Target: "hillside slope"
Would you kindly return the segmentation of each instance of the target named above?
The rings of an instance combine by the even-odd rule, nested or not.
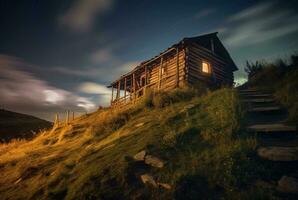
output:
[[[40,119],[36,117],[28,115],[0,109],[0,139],[7,141],[14,138],[31,138],[34,134],[34,132],[38,132],[42,129],[48,128],[52,126],[52,123],[49,122],[45,120]]]
[[[255,156],[254,151],[256,145],[254,137],[248,137],[241,130],[241,117],[243,113],[236,91],[229,89],[223,89],[199,95],[198,91],[189,89],[181,89],[166,93],[161,93],[154,96],[150,94],[137,105],[126,110],[105,109],[76,119],[68,125],[61,125],[41,134],[31,141],[19,141],[0,146],[0,193],[2,199],[199,199],[217,199],[221,198],[232,199],[239,199],[272,198],[272,191],[266,187],[261,187],[258,181],[259,177],[269,173],[266,167],[260,166]],[[152,162],[137,161],[133,157],[142,150],[146,151]],[[147,178],[147,184],[142,184],[141,177]]]

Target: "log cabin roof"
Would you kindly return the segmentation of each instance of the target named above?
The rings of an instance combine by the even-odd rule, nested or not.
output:
[[[132,70],[129,72],[123,75],[118,79],[112,82],[108,87],[110,87],[118,81],[125,77],[130,75],[134,72],[138,70],[145,65],[149,63],[170,52],[176,48],[176,47],[185,45],[186,44],[190,44],[194,42],[203,47],[205,50],[213,53],[211,49],[211,44],[210,42],[212,38],[215,46],[214,51],[215,55],[226,61],[231,69],[231,71],[235,71],[238,70],[238,69],[228,52],[220,40],[217,36],[218,32],[212,32],[214,33],[210,33],[198,36],[192,37],[188,37],[184,38],[180,41],[179,42],[174,44],[170,47],[165,50],[158,55],[148,60],[142,62]]]

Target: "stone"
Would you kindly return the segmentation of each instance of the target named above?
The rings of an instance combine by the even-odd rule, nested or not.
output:
[[[136,127],[140,127],[144,125],[144,122],[140,123],[139,123],[134,126]]]
[[[170,190],[171,190],[171,185],[170,185],[166,183],[157,183],[158,185],[159,186],[165,189]]]
[[[142,182],[145,184],[149,184],[156,188],[158,187],[158,186],[154,179],[151,175],[147,174],[142,174],[140,177]]]
[[[145,160],[146,152],[147,151],[143,150],[141,151],[136,154],[135,154],[133,158],[138,161],[144,161]]]
[[[243,102],[248,103],[267,103],[274,102],[274,99],[269,99],[271,98],[265,99],[262,98],[258,99],[244,99]]]
[[[258,132],[292,132],[296,131],[296,126],[291,126],[277,123],[275,124],[259,124],[250,126],[246,129],[249,131]]]
[[[273,161],[298,161],[298,147],[277,147],[274,146],[270,147],[260,147],[257,151],[258,156],[262,157],[261,158]]]
[[[146,155],[148,156],[145,156],[145,163],[153,167],[162,168],[164,166],[164,162],[158,158],[150,155]]]
[[[267,112],[278,111],[282,109],[278,106],[269,106],[267,107],[258,107],[252,108],[247,111],[251,112]]]
[[[291,193],[298,194],[298,179],[293,177],[285,176],[284,176],[278,181],[278,185],[277,189],[282,192],[287,193]]]

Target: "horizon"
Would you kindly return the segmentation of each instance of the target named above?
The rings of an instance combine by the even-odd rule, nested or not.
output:
[[[0,107],[7,110],[31,115],[44,119],[52,121],[55,113],[64,113],[67,109],[79,114],[95,111],[100,105],[109,106],[111,91],[105,86],[140,63],[153,57],[184,38],[201,35],[206,33],[218,31],[218,35],[232,57],[239,69],[235,74],[235,82],[242,83],[246,80],[246,74],[244,68],[246,61],[286,59],[292,54],[298,51],[298,3],[293,0],[285,2],[279,0],[273,1],[244,1],[236,0],[228,4],[218,1],[213,1],[206,3],[190,0],[182,2],[165,1],[156,3],[149,1],[89,0],[41,1],[37,0],[23,1],[12,1],[0,0],[1,24],[2,30],[0,40]]]

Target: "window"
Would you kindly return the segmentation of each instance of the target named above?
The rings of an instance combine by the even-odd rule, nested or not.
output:
[[[205,61],[203,61],[202,64],[202,72],[210,74],[211,72],[211,68],[210,63],[209,63]]]

